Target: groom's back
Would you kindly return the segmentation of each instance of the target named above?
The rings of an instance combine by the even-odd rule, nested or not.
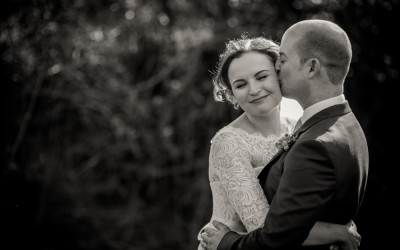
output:
[[[264,241],[271,245],[294,248],[302,244],[316,221],[323,221],[341,224],[345,224],[354,218],[360,206],[365,191],[368,168],[368,151],[366,139],[362,129],[347,103],[333,106],[318,113],[306,121],[300,129],[299,137],[290,149],[272,161],[265,169],[269,171],[265,183],[264,190],[268,199],[272,201],[263,231],[265,235]],[[319,249],[330,249],[325,246]],[[262,177],[259,182],[264,182]]]
[[[317,220],[343,224],[347,223],[354,218],[361,204],[366,187],[369,161],[367,142],[363,131],[358,121],[352,112],[347,113],[339,116],[335,116],[320,120],[303,133],[293,147],[293,152],[296,152],[296,147],[304,142],[315,140],[318,141],[318,146],[323,146],[322,151],[326,151],[324,155],[329,155],[329,158],[320,158],[313,156],[315,161],[326,162],[318,164],[330,166],[335,174],[335,180],[325,180],[323,175],[318,177],[322,181],[332,182],[332,193],[329,198],[329,200],[322,209],[322,212]],[[291,164],[295,167],[295,164]]]
[[[361,204],[364,194],[366,186],[368,171],[369,160],[367,142],[363,131],[354,114],[351,112],[347,114],[336,118],[330,118],[335,120],[333,125],[319,138],[324,144],[332,156],[333,165],[336,171],[335,195],[325,211],[319,220],[344,224],[355,216]],[[304,137],[307,138],[307,132],[314,133],[312,128],[304,133]],[[325,123],[330,123],[329,119],[320,122]]]

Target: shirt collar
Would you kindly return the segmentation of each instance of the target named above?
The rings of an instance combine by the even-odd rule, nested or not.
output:
[[[338,104],[342,104],[345,103],[345,98],[343,94],[341,94],[341,95],[324,100],[314,104],[304,110],[303,114],[300,118],[303,125],[310,117],[311,117],[320,111],[327,108]]]

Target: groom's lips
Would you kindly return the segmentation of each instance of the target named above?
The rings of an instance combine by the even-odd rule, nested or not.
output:
[[[270,95],[264,95],[266,96],[262,96],[258,98],[254,99],[248,102],[251,103],[257,103],[261,101],[268,96]]]

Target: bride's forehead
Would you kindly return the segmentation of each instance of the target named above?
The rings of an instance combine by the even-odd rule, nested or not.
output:
[[[251,56],[251,55],[246,57],[238,58],[232,61],[230,66],[228,70],[228,76],[231,77],[239,77],[243,75],[252,75],[264,70],[270,71],[274,70],[274,65],[271,59],[266,55],[261,53],[256,53],[259,55],[257,56]]]
[[[259,52],[247,52],[243,54],[240,57],[233,59],[230,66],[233,67],[243,68],[244,67],[252,67],[260,65],[267,66],[269,66],[272,62],[271,58],[266,54]]]

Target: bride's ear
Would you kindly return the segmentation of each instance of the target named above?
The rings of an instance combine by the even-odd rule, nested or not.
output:
[[[233,94],[229,96],[230,99],[229,100],[233,105],[237,104],[237,101],[234,95]]]
[[[232,102],[233,105],[235,109],[239,109],[240,107],[239,103],[235,100],[237,99],[234,99]]]

